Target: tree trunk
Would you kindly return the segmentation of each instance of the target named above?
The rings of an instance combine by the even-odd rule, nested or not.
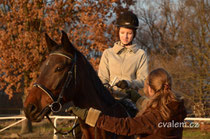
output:
[[[22,124],[20,134],[23,134],[32,132],[32,122],[29,120],[27,119],[23,121]],[[26,96],[26,94],[23,94],[22,98],[22,102],[24,103]],[[21,114],[24,115],[24,111],[22,109]]]
[[[29,120],[27,119],[23,121],[22,124],[20,134],[23,134],[32,132],[32,122]]]

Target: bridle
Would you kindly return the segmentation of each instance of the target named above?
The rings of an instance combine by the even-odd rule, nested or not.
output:
[[[52,55],[57,55],[62,56],[68,59],[72,60],[72,65],[71,69],[67,72],[67,76],[63,85],[60,93],[57,99],[56,98],[54,94],[53,94],[51,90],[50,90],[46,87],[43,85],[39,83],[35,83],[33,86],[38,88],[42,90],[42,91],[48,95],[53,102],[47,106],[43,109],[47,109],[45,108],[48,107],[52,110],[51,111],[56,113],[60,111],[62,108],[61,101],[63,98],[63,96],[65,89],[69,87],[69,85],[73,78],[72,74],[74,73],[75,87],[76,85],[76,63],[77,57],[76,52],[74,57],[73,59],[67,55],[62,53],[56,52],[54,53],[49,54]]]
[[[49,54],[52,55],[57,55],[62,56],[70,60],[72,60],[72,65],[71,69],[67,72],[67,76],[63,85],[60,93],[57,99],[56,98],[52,91],[48,89],[48,88],[43,85],[39,83],[34,83],[34,85],[33,86],[38,88],[42,90],[42,91],[48,95],[53,102],[45,107],[42,111],[43,111],[48,108],[50,108],[51,111],[56,113],[60,111],[62,109],[61,100],[63,99],[63,95],[66,88],[68,88],[70,83],[72,82],[73,76],[72,76],[74,72],[74,85],[76,88],[76,63],[77,57],[76,52],[73,59],[67,55],[62,53],[56,52],[54,53]],[[57,132],[55,133],[59,133],[63,135],[66,135],[72,132],[73,134],[73,130],[80,124],[76,124],[72,127],[72,129],[67,132],[62,132],[62,131],[57,129],[52,122],[48,115],[46,115],[47,118],[53,127]],[[76,123],[76,121],[74,122]]]

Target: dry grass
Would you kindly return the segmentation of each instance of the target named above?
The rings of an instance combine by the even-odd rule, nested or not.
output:
[[[32,123],[33,127],[33,131],[32,133],[20,134],[21,128],[21,124],[18,124],[2,132],[0,132],[0,138],[25,138],[23,139],[31,138],[48,139],[48,138],[51,139],[53,138],[54,132],[52,125],[46,120],[46,119],[39,123]],[[72,124],[73,123],[67,120],[59,120],[57,123],[58,129],[66,130],[67,131],[71,129]],[[0,121],[0,129],[1,129],[15,122],[15,120],[3,120],[5,121]],[[59,134],[59,138],[62,138],[61,134],[60,136]],[[68,138],[71,138],[71,135],[69,135]]]
[[[22,134],[22,135],[20,134],[21,128],[21,124],[16,125],[0,133],[0,137],[1,139],[3,138],[7,139],[12,138],[18,138],[31,139],[35,138],[44,139],[52,139],[53,137],[53,129],[49,122],[46,119],[39,123],[33,123],[33,131],[32,133]],[[183,135],[183,139],[209,139],[210,137],[210,132],[203,132],[199,130],[201,129],[184,129]],[[66,130],[67,131],[71,129],[72,123],[71,121],[67,120],[58,120],[57,122],[58,128],[62,128],[62,130]],[[0,129],[1,129],[15,122],[15,120],[2,120],[4,121],[0,121]],[[59,138],[65,138],[60,135],[59,134]],[[68,138],[71,138],[71,135],[69,135]]]

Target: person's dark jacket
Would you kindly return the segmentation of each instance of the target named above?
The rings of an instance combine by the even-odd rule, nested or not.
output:
[[[100,114],[100,115],[95,126],[111,132],[117,134],[130,136],[133,135],[139,135],[141,138],[146,139],[168,139],[166,138],[175,139],[180,139],[182,138],[182,134],[184,123],[184,119],[186,116],[186,109],[185,109],[183,101],[179,102],[172,102],[168,104],[168,108],[172,110],[171,118],[169,120],[165,121],[163,119],[158,108],[154,109],[150,108],[147,110],[142,114],[137,114],[137,116],[133,118],[128,118],[130,117],[124,118],[118,118],[107,116]]]

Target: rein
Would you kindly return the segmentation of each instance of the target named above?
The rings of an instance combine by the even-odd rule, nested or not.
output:
[[[74,73],[75,85],[76,87],[76,63],[77,57],[76,52],[74,59],[64,54],[60,53],[56,52],[58,53],[52,53],[49,55],[57,55],[62,56],[68,59],[72,60],[72,65],[71,69],[67,72],[67,76],[65,80],[64,85],[63,85],[60,93],[57,99],[56,98],[52,91],[48,89],[48,88],[43,85],[39,83],[35,83],[33,86],[38,88],[42,90],[42,91],[48,95],[53,102],[45,107],[42,111],[43,111],[47,108],[50,108],[51,111],[56,113],[60,111],[61,111],[62,107],[61,101],[63,98],[63,96],[65,89],[69,87],[69,85],[73,78],[72,77],[73,71]],[[45,115],[53,127],[56,131],[56,135],[58,133],[64,135],[66,135],[72,132],[79,124],[74,125],[71,130],[70,130],[67,132],[62,132],[62,131],[57,129],[52,122],[48,115]]]
[[[52,121],[48,115],[46,115],[46,116],[48,120],[56,131],[55,135],[56,134],[67,135],[70,133],[74,134],[73,133],[73,131],[78,125],[79,127],[79,123],[75,124],[72,128],[72,129],[66,132],[62,132],[62,131],[57,129],[54,125]]]
[[[72,80],[73,75],[72,77],[73,71],[75,74],[75,87],[76,85],[76,59],[77,57],[75,53],[75,56],[73,60],[73,63],[71,69],[67,72],[67,76],[63,86],[62,87],[61,91],[57,99],[56,98],[52,92],[52,91],[48,89],[48,88],[43,85],[39,83],[35,83],[33,86],[38,88],[42,90],[42,91],[48,95],[53,102],[47,106],[45,106],[50,108],[52,112],[58,112],[62,109],[61,100],[62,100],[65,89],[68,88],[69,85]],[[49,55],[57,55],[65,57],[71,60],[72,60],[72,58],[64,54],[60,53],[53,53]]]

